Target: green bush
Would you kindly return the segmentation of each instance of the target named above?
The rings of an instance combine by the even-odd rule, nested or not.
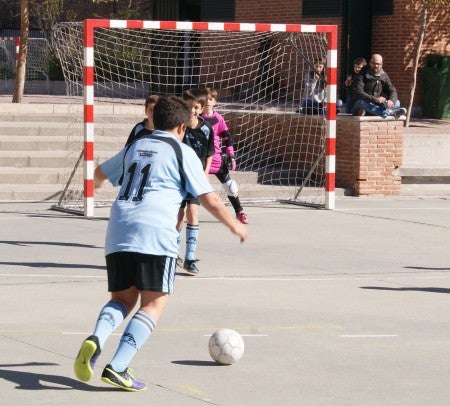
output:
[[[5,63],[0,63],[0,79],[13,79],[15,76],[15,72],[13,68],[8,63],[4,62]]]
[[[63,81],[64,79],[63,71],[60,62],[56,56],[52,53],[49,56],[48,64],[49,68],[49,80],[54,81]]]

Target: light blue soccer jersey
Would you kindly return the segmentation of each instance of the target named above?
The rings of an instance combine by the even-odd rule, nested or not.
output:
[[[120,185],[119,194],[112,206],[105,240],[105,254],[124,251],[176,257],[178,252],[176,224],[178,211],[187,191],[195,196],[211,192],[213,189],[204,172],[200,161],[192,148],[178,141],[169,133],[155,130],[148,138],[141,138],[101,165],[102,170],[114,186]],[[182,157],[178,160],[174,147],[168,143],[157,139],[157,137],[170,138],[180,147]]]

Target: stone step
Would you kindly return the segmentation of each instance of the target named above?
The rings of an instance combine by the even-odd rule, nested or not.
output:
[[[81,116],[83,113],[83,101],[81,98],[72,103],[0,103],[0,114],[9,115],[26,116],[33,115],[43,115],[47,117],[51,120],[51,117],[55,115],[77,115]],[[122,115],[127,116],[142,116],[144,113],[144,101],[131,104],[132,103],[123,104],[102,104],[100,103],[95,105],[95,115],[103,115],[118,116]]]
[[[401,187],[401,196],[425,196],[442,197],[446,197],[450,196],[450,183],[428,183],[430,179],[423,179],[423,182],[406,183],[402,182]]]
[[[422,167],[424,168],[443,167],[450,165],[450,134],[410,134],[404,136],[403,145],[403,167]]]
[[[435,166],[426,168],[422,167],[405,167],[399,168],[399,172],[402,178],[401,190],[401,194],[405,196],[415,196],[419,195],[426,196],[450,196],[450,166]]]
[[[0,110],[0,122],[2,126],[5,123],[26,123],[27,126],[32,122],[45,122],[50,123],[54,122],[59,123],[73,123],[77,122],[81,123],[83,122],[82,117],[80,114],[75,115],[71,114],[51,114],[51,115],[43,113],[41,114],[28,114],[6,113]]]
[[[418,167],[406,167],[404,166],[398,170],[402,178],[424,178],[422,177],[431,178],[449,178],[450,181],[450,167],[448,166]]]
[[[0,151],[66,151],[69,145],[71,146],[71,150],[75,149],[73,142],[69,142],[66,135],[28,135],[16,136],[0,135]],[[106,137],[100,139],[95,143],[94,148],[99,151],[104,151],[114,153],[118,151],[124,144],[128,136],[122,136],[117,136]],[[80,150],[84,140],[80,139],[79,144]]]
[[[57,123],[75,124],[75,123],[79,124],[83,123],[83,118],[81,114],[54,114],[50,115],[42,114],[5,114],[0,111],[0,123],[19,123],[29,125],[28,123],[36,122]],[[103,123],[136,123],[143,120],[146,117],[142,114],[137,115],[96,115],[96,119]]]
[[[2,186],[0,193],[0,200],[43,200],[54,199],[64,188],[68,173],[68,155],[72,155],[71,161],[76,159],[83,144],[82,104],[77,105],[57,104],[24,104],[0,103],[0,182]],[[403,164],[399,171],[402,176],[402,194],[409,195],[427,194],[438,195],[450,195],[449,169],[450,143],[450,134],[405,134],[404,139]],[[95,127],[95,155],[98,151],[104,159],[112,155],[122,147],[133,124],[143,119],[143,105],[96,105],[95,110],[95,119],[104,123]],[[284,188],[257,184],[258,176],[256,172],[233,172],[232,177],[240,186],[240,197],[244,200],[271,198],[274,188]],[[209,178],[217,191],[227,200],[221,185],[213,175]],[[112,187],[102,193],[104,199],[113,199],[118,191]],[[68,142],[68,135],[72,138],[76,138],[75,134],[79,135],[79,146],[74,146],[72,141]],[[76,179],[82,185],[81,175],[77,174]],[[69,147],[72,152],[66,152]]]
[[[67,162],[67,155],[66,151],[61,149],[62,150],[56,150],[50,151],[46,150],[20,151],[0,151],[0,167],[15,167],[19,168],[30,167],[38,168],[41,167],[64,168]]]
[[[83,133],[82,124],[80,123],[75,126],[64,122],[30,122],[26,123],[20,122],[0,122],[0,136],[7,136],[16,138],[20,138],[22,136],[66,136],[73,134],[79,134],[81,139],[83,138]],[[99,125],[95,129],[95,134],[99,136],[127,137],[133,126],[128,123],[117,122]]]
[[[427,134],[420,133],[414,134],[405,134],[403,142],[403,163],[401,168],[399,168],[399,173],[402,177],[401,194],[407,196],[450,196],[450,134],[440,133]]]
[[[63,184],[66,180],[68,171],[66,169],[51,167],[8,167],[0,166],[0,184],[7,183],[35,183],[52,183]],[[258,175],[256,172],[233,172],[231,175],[238,185],[241,183],[257,183]],[[218,190],[222,188],[221,184],[215,176],[211,175],[210,174],[209,179],[212,185]],[[82,183],[81,169],[73,178],[74,182]]]
[[[62,190],[63,190],[61,186],[57,184],[37,184],[33,183],[25,184],[16,184],[2,183],[0,189],[0,200],[13,201],[11,200],[26,201],[54,201],[58,199]]]
[[[70,154],[73,162],[78,156],[77,147],[72,140],[78,136],[80,153],[83,143],[83,107],[81,103],[77,105],[66,105],[62,104],[44,105],[0,104],[0,156],[1,200],[57,200],[64,189],[70,170],[66,156]],[[95,156],[99,152],[105,159],[118,151],[123,145],[133,125],[144,118],[144,103],[136,105],[96,105],[94,113],[96,121],[102,124],[94,126],[95,138]],[[284,191],[285,188],[257,184],[258,176],[257,172],[233,172],[232,177],[240,186],[240,197],[244,200],[267,199],[272,201],[274,188]],[[109,185],[94,197],[100,201],[113,201],[118,190]],[[209,177],[216,191],[220,193],[224,201],[228,201],[221,184],[214,175]],[[74,182],[81,187],[83,181],[80,170],[74,175]],[[291,198],[292,192],[285,196]],[[65,153],[70,147],[71,153]]]
[[[59,170],[55,168],[51,168],[43,167],[39,168],[29,167],[0,167],[0,184],[51,184],[62,185],[65,180],[63,176]]]
[[[1,183],[0,192],[0,200],[46,201],[58,201],[61,193],[64,189],[64,185],[60,184],[30,183]],[[255,201],[258,199],[271,201],[276,196],[280,198],[284,198],[288,200],[292,198],[292,191],[283,195],[283,191],[287,191],[287,189],[282,187],[255,184],[253,185],[248,185],[240,190],[239,194],[242,201]],[[108,184],[95,196],[96,201],[106,201],[111,202],[117,197],[118,189]],[[226,203],[228,200],[219,182],[212,182],[215,190]],[[302,196],[310,195],[313,196],[317,195],[317,191],[310,189],[304,189]],[[336,189],[336,196],[344,196],[345,192],[343,189]],[[274,192],[277,188],[279,191]]]
[[[42,200],[57,199],[64,188],[68,177],[67,170],[55,167],[6,167],[0,164],[0,200],[33,200],[40,201]],[[239,184],[245,181],[246,186],[240,190],[240,196],[244,199],[256,198],[260,197],[269,198],[273,195],[274,186],[260,185],[257,184],[257,173],[241,172],[232,172],[232,178]],[[118,189],[109,184],[105,186],[96,197],[101,200],[114,200],[118,191]],[[223,190],[222,185],[214,175],[210,175],[209,179],[215,190],[226,199],[226,195]],[[77,184],[81,186],[83,182],[81,173],[77,173],[72,179],[73,185]],[[255,185],[248,186],[248,183]]]
[[[0,166],[0,184],[27,184],[31,183],[50,184],[54,184],[63,185],[66,180],[68,171],[64,169],[52,167],[10,167]],[[257,180],[258,176],[256,172],[233,172],[232,177],[238,184],[245,183],[257,184]],[[215,176],[211,175],[209,177],[211,183],[216,190],[221,190],[222,186]],[[82,184],[82,175],[79,171],[73,178],[74,183]]]

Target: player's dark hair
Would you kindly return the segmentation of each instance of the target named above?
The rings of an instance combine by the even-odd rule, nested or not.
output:
[[[209,86],[205,88],[205,92],[206,92],[208,96],[217,100],[218,98],[218,91],[212,87],[210,86]]]
[[[357,57],[353,62],[354,66],[356,64],[360,65],[358,64],[366,65],[367,63],[366,59],[362,57]]]
[[[149,104],[156,104],[159,98],[159,96],[157,95],[150,95],[146,98],[145,103],[145,108],[147,108]]]
[[[189,89],[183,93],[183,99],[187,101],[192,100],[201,104],[202,107],[204,107],[206,103],[208,95],[208,94],[205,90],[199,89]]]
[[[174,96],[160,96],[154,107],[153,114],[153,120],[156,130],[168,131],[173,129],[182,124],[187,124],[190,116],[190,112],[188,104],[182,98]]]

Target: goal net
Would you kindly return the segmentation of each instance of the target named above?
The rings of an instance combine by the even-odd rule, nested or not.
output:
[[[237,171],[231,174],[238,184],[240,198],[246,204],[271,201],[282,201],[330,208],[334,207],[334,167],[336,80],[336,26],[172,22],[109,20],[85,20],[84,23],[62,23],[57,26],[53,41],[64,72],[67,90],[75,119],[67,141],[67,182],[56,209],[80,210],[86,215],[93,215],[93,206],[110,202],[115,195],[113,190],[106,190],[94,200],[92,182],[94,165],[107,159],[122,148],[132,127],[144,118],[144,99],[151,94],[180,96],[187,89],[211,86],[218,91],[219,99],[216,108],[225,118],[232,134],[237,158]],[[307,75],[313,70],[316,58],[326,60],[326,69],[319,79],[326,90],[326,110],[301,111]],[[211,181],[220,192],[220,185],[211,174]]]
[[[50,85],[49,78],[49,47],[48,41],[44,38],[28,38],[27,58],[24,93],[33,94],[48,94]],[[13,94],[14,90],[14,82],[20,43],[20,37],[0,37],[0,78],[1,82],[0,89],[0,93],[5,94]]]

